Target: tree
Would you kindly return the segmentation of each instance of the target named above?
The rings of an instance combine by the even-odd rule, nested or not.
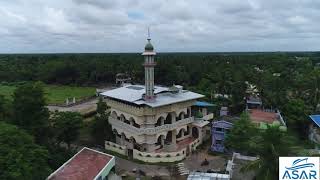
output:
[[[105,140],[111,141],[114,139],[114,135],[112,131],[112,127],[108,122],[109,113],[107,113],[107,104],[104,102],[103,102],[102,98],[99,98],[99,100],[97,104],[97,114],[94,119],[94,121],[92,125],[91,133],[95,140],[97,144],[102,145],[103,145]]]
[[[35,136],[36,143],[45,143],[47,138],[48,134],[47,135],[49,125],[48,120],[49,116],[49,112],[47,108],[46,109],[46,104],[44,96],[44,92],[42,84],[38,82],[34,83],[27,83],[18,87],[15,91],[13,97],[14,98],[13,103],[13,123],[18,126],[26,130],[31,134]]]
[[[68,145],[68,149],[70,149],[70,147],[71,143],[77,139],[80,133],[80,130],[82,126],[83,122],[83,118],[80,113],[74,112],[56,112],[53,116],[52,120],[53,126],[53,130],[54,130],[58,145],[62,142],[66,143]]]
[[[0,121],[6,120],[5,119],[7,114],[6,101],[6,100],[3,95],[0,95]]]
[[[247,164],[240,170],[245,171],[255,171],[256,179],[269,180],[278,179],[279,169],[279,156],[294,156],[299,154],[303,152],[301,147],[297,146],[297,139],[293,136],[288,135],[286,131],[284,131],[279,128],[281,126],[270,126],[264,131],[260,131],[257,135],[252,137],[249,139],[250,143],[248,145],[246,142],[247,147],[250,151],[254,152],[258,155],[258,159]]]
[[[299,99],[295,99],[291,100],[284,106],[283,111],[284,114],[286,119],[288,128],[299,134],[300,138],[305,139],[308,137],[308,115],[312,113],[311,112],[310,109],[306,106],[303,100]]]
[[[0,170],[0,179],[13,180],[19,179],[32,180],[41,180],[46,178],[51,170],[48,165],[48,153],[46,149],[40,146],[35,144],[32,136],[28,134],[23,130],[20,129],[13,125],[8,124],[0,121]]]
[[[255,151],[251,151],[248,148],[250,142],[250,138],[256,135],[258,131],[257,130],[251,122],[249,118],[249,115],[245,112],[241,114],[240,119],[235,122],[232,129],[231,130],[227,135],[226,140],[226,147],[244,153],[252,153]]]

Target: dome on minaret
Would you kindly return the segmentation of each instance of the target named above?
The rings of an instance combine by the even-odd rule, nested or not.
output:
[[[152,39],[148,39],[148,42],[145,46],[145,51],[153,51],[154,49],[154,48],[150,41]]]

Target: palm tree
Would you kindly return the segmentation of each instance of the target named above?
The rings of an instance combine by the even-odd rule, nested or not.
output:
[[[248,171],[255,171],[256,175],[256,179],[267,180],[271,180],[278,179],[279,169],[279,156],[290,156],[295,155],[302,152],[302,149],[296,145],[297,141],[295,137],[289,135],[284,131],[279,128],[279,126],[269,126],[265,131],[262,131],[257,135],[251,138],[249,144],[248,148],[252,151],[256,152],[259,158],[257,160],[250,162],[243,167],[242,167],[241,171],[245,172]]]

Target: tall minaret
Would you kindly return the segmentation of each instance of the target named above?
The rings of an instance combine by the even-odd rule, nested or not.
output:
[[[154,56],[157,54],[154,51],[154,49],[150,41],[151,40],[150,35],[149,28],[148,31],[148,36],[147,40],[148,40],[147,44],[145,46],[145,50],[142,54],[145,58],[144,66],[145,68],[145,89],[146,91],[144,97],[142,98],[146,99],[144,100],[150,102],[155,101],[156,95],[155,97],[154,90],[154,68],[156,64],[154,60]]]

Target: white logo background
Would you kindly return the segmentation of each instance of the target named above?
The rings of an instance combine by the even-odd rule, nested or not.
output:
[[[283,180],[296,179],[298,180],[303,179],[303,180],[307,179],[316,180],[320,180],[319,175],[319,157],[279,157],[279,180]],[[286,167],[290,168],[291,167],[296,166],[300,164],[305,164],[308,163],[313,163],[314,165],[314,167],[308,167],[295,170],[297,171],[294,173],[299,175],[299,178],[294,178],[294,175],[292,175],[292,170],[290,170],[286,169]],[[293,163],[294,161],[300,159],[306,159],[306,158],[308,159],[300,162],[295,165]],[[309,176],[310,171],[313,171],[313,172],[310,173],[314,175],[314,170],[316,174],[316,178],[312,177],[314,176]],[[303,170],[307,174],[307,178],[306,179],[304,175],[300,176]],[[285,176],[284,178],[284,176],[287,170],[287,175],[289,172],[289,176]],[[296,174],[295,177],[297,176]]]

